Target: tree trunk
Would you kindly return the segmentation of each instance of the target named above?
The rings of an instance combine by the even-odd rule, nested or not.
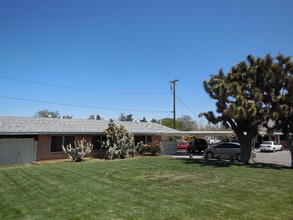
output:
[[[288,144],[291,156],[291,168],[293,168],[293,144],[291,138],[288,142]]]
[[[246,137],[239,139],[240,147],[241,151],[241,155],[240,162],[242,162],[246,164],[249,164],[251,159],[252,146],[252,142],[253,138],[247,137],[246,135]]]
[[[283,130],[282,130],[288,145],[290,151],[291,157],[291,168],[293,168],[293,141],[291,137],[290,136],[289,130],[288,130],[286,126],[284,130],[284,127]]]

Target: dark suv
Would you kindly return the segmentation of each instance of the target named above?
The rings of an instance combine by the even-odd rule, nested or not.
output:
[[[188,151],[191,153],[195,153],[195,151],[196,151],[200,152],[205,150],[206,148],[207,150],[208,145],[205,139],[194,139],[190,141],[188,147]]]

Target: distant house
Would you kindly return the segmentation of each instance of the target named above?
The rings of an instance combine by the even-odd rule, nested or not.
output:
[[[106,138],[104,131],[108,126],[109,121],[99,120],[92,120],[48,118],[30,117],[0,116],[0,164],[7,164],[30,163],[34,161],[68,158],[62,151],[62,145],[66,145],[77,140],[85,139],[93,143],[94,147],[94,150],[90,156],[96,157],[104,153],[106,149],[101,149],[101,142],[105,140]],[[138,122],[129,122],[115,121],[116,126],[122,125],[130,132],[134,135],[135,143],[142,141],[145,143],[160,141],[167,150],[168,148],[170,137],[180,136],[181,132],[156,123]],[[177,146],[171,146],[175,149]]]

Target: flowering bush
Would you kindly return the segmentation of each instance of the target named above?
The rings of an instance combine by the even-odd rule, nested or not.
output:
[[[145,144],[143,142],[139,142],[137,145],[137,146],[136,150],[138,154],[143,155],[150,155],[154,156],[155,155],[159,155],[162,151],[163,150],[162,145],[158,142],[156,142]]]

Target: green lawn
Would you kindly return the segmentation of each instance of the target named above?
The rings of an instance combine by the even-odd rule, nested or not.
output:
[[[157,157],[141,157],[130,159],[113,161],[95,160],[85,161],[81,163],[63,162],[6,167],[0,167],[0,219],[149,219],[258,219],[293,219],[293,170],[279,167],[255,165],[247,166],[214,161],[174,159],[166,156]]]

